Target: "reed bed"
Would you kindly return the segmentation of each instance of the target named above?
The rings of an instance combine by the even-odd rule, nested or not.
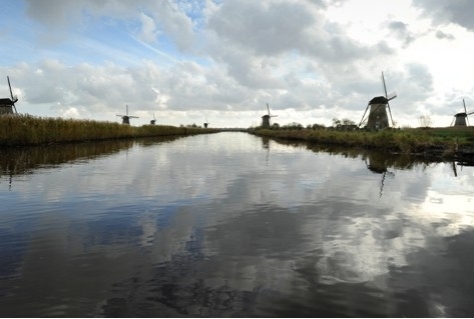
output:
[[[75,142],[144,137],[199,134],[216,132],[216,129],[209,129],[155,125],[146,125],[137,127],[110,122],[104,122],[89,120],[81,120],[57,118],[39,117],[28,115],[13,115],[0,115],[0,146],[23,146]]]
[[[257,129],[250,131],[252,134],[280,139],[306,141],[312,143],[369,149],[375,149],[391,153],[424,155],[427,156],[450,157],[454,155],[460,148],[474,147],[474,130],[471,128],[458,130],[448,128],[438,129],[434,128],[432,129],[402,129],[404,130],[391,129],[379,131],[366,131],[362,130],[350,131],[341,131],[330,129],[323,129],[315,130],[311,129],[291,130],[283,130]]]

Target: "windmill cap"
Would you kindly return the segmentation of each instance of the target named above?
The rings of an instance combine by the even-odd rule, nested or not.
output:
[[[389,100],[385,97],[383,96],[380,96],[372,98],[369,102],[370,106],[372,104],[387,104]]]
[[[13,99],[5,98],[1,98],[0,100],[0,104],[3,105],[10,105],[17,101],[17,99],[11,100]]]

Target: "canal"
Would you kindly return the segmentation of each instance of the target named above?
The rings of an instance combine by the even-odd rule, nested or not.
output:
[[[0,151],[0,313],[2,317],[385,317],[474,317],[474,168],[453,163],[424,163],[385,154],[309,147],[302,144],[287,144],[243,133],[227,132],[179,138],[91,143]]]

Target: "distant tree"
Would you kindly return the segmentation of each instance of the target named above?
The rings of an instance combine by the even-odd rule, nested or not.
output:
[[[353,121],[349,119],[345,118],[342,120],[342,124],[345,125],[354,125],[357,124]]]
[[[430,127],[432,125],[432,121],[430,116],[428,115],[421,115],[419,118],[420,126],[423,127]]]
[[[341,120],[336,118],[333,118],[332,120],[333,126],[336,126],[334,127],[341,125]]]
[[[325,125],[314,123],[316,124],[309,125],[309,129],[310,128],[314,130],[318,130],[325,129]]]
[[[282,129],[291,130],[301,130],[303,129],[303,125],[299,123],[293,122],[288,124],[287,124],[282,127]]]
[[[276,130],[278,130],[280,127],[281,126],[277,123],[273,123],[271,126],[271,129]]]

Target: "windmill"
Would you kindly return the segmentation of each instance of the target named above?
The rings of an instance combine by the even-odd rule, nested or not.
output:
[[[204,125],[204,128],[207,128],[210,123],[209,124],[207,119],[206,117],[205,122],[203,125]]]
[[[12,90],[9,78],[7,75],[7,80],[10,92],[10,94],[11,98],[1,98],[0,101],[0,114],[16,114],[17,112],[15,105],[15,104],[18,100],[18,98],[13,96]]]
[[[152,125],[155,125],[156,119],[154,113],[153,114],[153,120],[150,121],[151,126]]]
[[[383,72],[382,73],[382,81],[384,89],[385,96],[378,96],[371,99],[368,103],[359,126],[360,127],[365,124],[365,128],[375,130],[386,128],[391,126],[390,125],[387,113],[387,109],[390,116],[391,122],[393,127],[395,125],[392,116],[389,101],[397,97],[397,94],[394,92],[389,95],[387,94],[387,90]],[[366,116],[368,109],[369,113],[367,117]]]
[[[267,112],[269,113],[263,116],[262,117],[262,122],[261,127],[264,128],[270,128],[271,125],[270,120],[271,117],[277,117],[277,115],[271,115],[270,113],[270,109],[268,103],[266,104],[267,108]]]
[[[126,105],[126,115],[116,115],[122,118],[122,124],[126,124],[129,125],[130,123],[130,118],[139,118],[136,116],[129,116],[128,113],[128,105]]]
[[[469,112],[468,114],[466,107],[465,100],[463,99],[464,112],[461,112],[454,115],[454,118],[451,124],[451,126],[469,126],[468,115],[474,114],[474,112]]]

